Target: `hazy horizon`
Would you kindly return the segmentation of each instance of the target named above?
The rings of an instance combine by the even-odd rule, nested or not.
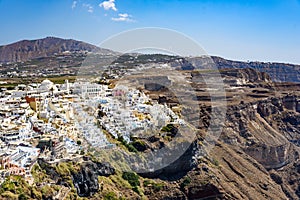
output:
[[[0,12],[2,28],[0,40],[0,44],[4,45],[27,39],[38,39],[51,36],[67,39],[74,39],[97,45],[107,38],[126,30],[145,27],[160,27],[178,31],[195,40],[209,54],[233,60],[248,61],[277,62],[299,64],[300,28],[298,24],[300,19],[300,2],[296,0],[281,1],[277,0],[258,1],[254,0],[243,1],[233,0],[228,1],[218,0],[209,1],[181,0],[172,0],[152,1],[148,0],[138,1],[130,0],[126,1],[114,0],[89,0],[43,1],[29,0],[25,1],[7,0],[0,0]]]

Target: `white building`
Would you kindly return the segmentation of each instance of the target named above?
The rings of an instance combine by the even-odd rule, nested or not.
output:
[[[73,92],[78,95],[82,97],[83,98],[87,98],[100,97],[105,95],[106,86],[94,83],[86,82],[76,82],[78,83],[74,83],[73,88],[74,86]]]

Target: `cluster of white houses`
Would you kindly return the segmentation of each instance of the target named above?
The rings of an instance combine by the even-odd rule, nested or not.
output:
[[[39,84],[19,85],[13,90],[9,90],[1,89],[0,95],[0,179],[12,174],[22,175],[31,179],[30,170],[39,156],[51,160],[71,156],[80,152],[82,148],[81,144],[78,140],[87,141],[90,145],[100,148],[110,148],[115,147],[107,139],[103,129],[116,138],[121,136],[129,143],[131,135],[140,134],[158,129],[167,124],[173,122],[178,123],[179,117],[167,106],[152,102],[143,92],[135,89],[130,89],[124,86],[117,86],[111,90],[107,85],[80,81],[73,83],[67,81],[63,84],[55,84],[47,79]]]
[[[169,123],[178,123],[179,118],[168,106],[159,104],[151,101],[149,97],[139,90],[123,86],[119,87],[117,86],[113,91],[112,98],[105,98],[100,100],[100,108],[102,115],[99,120],[101,126],[111,134],[115,138],[122,136],[125,141],[130,142],[130,136],[140,136],[148,134],[152,134],[152,132],[156,132]]]
[[[44,80],[41,84],[18,85],[14,90],[7,90],[2,88],[0,94],[0,176],[1,180],[7,176],[12,174],[24,176],[29,179],[31,178],[30,170],[39,156],[44,156],[44,152],[51,151],[58,153],[59,147],[64,146],[60,150],[69,153],[75,152],[76,147],[79,148],[76,143],[72,142],[72,137],[75,138],[76,128],[71,122],[73,116],[70,102],[71,98],[68,80],[65,84],[57,85],[48,80]],[[58,140],[62,136],[68,140]]]

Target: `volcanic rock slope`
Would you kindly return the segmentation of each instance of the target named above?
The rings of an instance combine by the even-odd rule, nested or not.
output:
[[[299,148],[299,128],[300,106],[299,91],[292,85],[290,90],[280,91],[266,74],[258,72],[253,69],[229,69],[221,72],[224,79],[228,103],[226,117],[223,130],[213,149],[203,156],[205,137],[205,130],[209,125],[209,118],[211,110],[207,97],[199,101],[202,109],[197,142],[198,151],[190,151],[192,156],[182,156],[172,170],[163,170],[157,177],[168,180],[166,188],[159,192],[151,193],[150,199],[265,199],[300,199]],[[190,163],[190,168],[185,175],[179,176],[174,172],[174,168],[181,172],[185,169],[179,168],[184,163]],[[192,72],[192,77],[199,83],[199,74]],[[208,94],[202,90],[197,94],[202,97]],[[164,99],[171,100],[172,96],[168,96]],[[192,161],[191,157],[198,158]]]
[[[220,71],[225,84],[227,103],[227,110],[221,135],[215,142],[214,147],[209,151],[205,148],[207,129],[210,125],[211,111],[211,105],[208,92],[204,89],[201,74],[191,71],[182,71],[191,82],[197,93],[197,97],[206,97],[194,99],[200,107],[199,125],[196,117],[197,136],[184,154],[168,166],[153,172],[137,174],[118,171],[116,166],[101,163],[98,159],[105,158],[96,154],[90,155],[92,160],[83,162],[69,161],[65,164],[61,163],[52,164],[41,162],[35,168],[34,175],[36,186],[30,186],[37,191],[41,190],[42,198],[50,199],[63,193],[66,199],[84,198],[95,199],[226,199],[251,199],[260,200],[265,199],[276,200],[300,198],[300,164],[299,157],[300,135],[299,123],[300,113],[300,93],[297,86],[290,84],[290,88],[286,85],[274,84],[266,74],[258,72],[253,69],[229,69]],[[158,136],[147,138],[136,138],[139,144],[143,144],[143,148],[137,148],[141,152],[167,147],[170,138]],[[174,97],[167,90],[150,87],[151,91],[143,90],[155,99],[168,103],[174,104]],[[43,193],[42,185],[46,185],[49,181],[53,187],[58,187],[61,192]],[[33,198],[39,199],[36,194],[28,193]],[[122,160],[122,154],[117,154],[117,159]],[[160,155],[164,158],[170,155]],[[65,191],[70,191],[65,196]]]

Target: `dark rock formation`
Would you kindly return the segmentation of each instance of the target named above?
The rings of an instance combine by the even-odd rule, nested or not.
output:
[[[273,181],[274,179],[275,183],[280,184],[284,183],[283,182],[282,178],[276,171],[272,171],[271,170],[270,175]]]
[[[92,195],[97,192],[99,188],[98,177],[96,171],[95,173],[96,167],[96,165],[89,163],[82,167],[79,173],[73,175],[73,181],[74,185],[77,190],[78,195],[82,197],[87,197]]]
[[[179,179],[186,174],[186,173],[194,168],[196,164],[196,156],[199,152],[197,140],[191,144],[181,156],[173,162],[162,168],[154,171],[152,172],[140,173],[141,176],[146,177],[153,178],[158,177],[162,179],[169,180],[177,180]],[[161,158],[163,163],[165,159],[167,162],[172,156],[173,155],[180,155],[180,150],[182,153],[182,150],[178,144],[179,148],[171,150],[166,150],[159,154],[154,154],[155,158]],[[173,152],[176,151],[178,152]]]
[[[156,83],[145,83],[145,85],[144,85],[146,90],[153,91],[157,91],[161,90],[165,88],[164,86]]]
[[[282,101],[284,106],[285,106],[285,108],[289,110],[296,111],[297,107],[298,107],[297,104],[298,103],[297,98],[295,95],[288,95],[284,97]]]
[[[224,195],[219,189],[219,188],[212,184],[208,184],[204,185],[197,185],[188,188],[188,195],[187,193],[188,199],[219,199],[217,198],[222,199],[220,198]]]
[[[97,163],[91,162],[87,162],[82,165],[80,170],[79,172],[72,175],[74,185],[77,190],[78,195],[81,197],[88,197],[96,193],[99,189],[98,176],[107,176],[111,175],[115,173],[115,169],[109,166],[109,164]]]
[[[171,80],[169,80],[167,76],[151,76],[149,77],[143,78],[139,78],[139,83],[140,81],[143,85],[144,83],[144,88],[149,91],[158,91],[167,88],[171,85]]]
[[[109,176],[115,174],[115,169],[111,167],[108,163],[93,162],[89,160],[82,163],[78,172],[70,170],[70,176],[72,176],[73,183],[76,189],[79,196],[84,197],[88,197],[96,193],[99,189],[98,176]],[[38,159],[38,163],[41,168],[46,171],[47,174],[53,179],[56,184],[65,186],[66,187],[71,187],[68,180],[71,177],[65,177],[67,176],[57,173],[55,166],[59,163],[54,163],[52,164],[47,162],[42,159]]]

